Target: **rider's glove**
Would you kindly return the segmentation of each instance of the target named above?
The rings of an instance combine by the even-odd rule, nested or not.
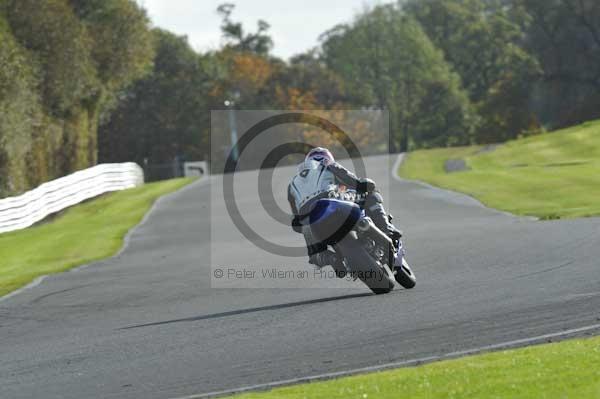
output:
[[[390,236],[392,239],[393,240],[399,240],[403,235],[402,231],[401,231],[394,227],[392,227],[390,232]]]
[[[367,178],[363,178],[361,179],[360,179],[358,184],[357,187],[357,191],[363,193],[367,193],[372,192],[374,191],[376,187],[375,182],[371,179]]]

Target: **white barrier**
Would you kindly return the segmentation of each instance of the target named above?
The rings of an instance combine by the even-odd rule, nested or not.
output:
[[[101,164],[43,184],[36,188],[17,197],[11,197],[0,200],[0,233],[12,231],[26,228],[43,219],[49,215],[57,212],[86,200],[108,192],[122,190],[138,186],[144,184],[144,176],[142,168],[134,163],[122,163],[120,164]]]

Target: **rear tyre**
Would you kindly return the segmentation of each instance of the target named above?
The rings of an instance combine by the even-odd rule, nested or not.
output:
[[[349,264],[350,270],[357,275],[360,280],[371,289],[371,291],[377,295],[389,293],[395,286],[393,278],[388,272],[386,268],[382,267],[379,263],[372,258],[360,244],[357,239],[353,237],[353,234],[349,234],[342,242],[338,243],[339,248]]]
[[[413,289],[416,285],[416,277],[412,270],[404,258],[403,258],[402,262],[402,266],[398,267],[394,269],[395,280],[403,287],[406,289]]]

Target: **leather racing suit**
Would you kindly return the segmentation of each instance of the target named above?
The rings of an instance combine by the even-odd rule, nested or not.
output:
[[[398,240],[401,236],[401,232],[392,225],[384,208],[382,195],[376,190],[374,181],[367,179],[361,179],[340,164],[335,162],[327,164],[313,160],[307,160],[298,166],[298,173],[291,181],[288,187],[288,199],[293,215],[292,226],[295,231],[303,234],[306,242],[309,257],[327,250],[327,245],[313,239],[309,228],[303,223],[303,219],[307,216],[317,200],[328,197],[331,186],[341,184],[360,193],[367,193],[364,204],[364,209],[367,216],[371,218],[376,226],[394,240]]]

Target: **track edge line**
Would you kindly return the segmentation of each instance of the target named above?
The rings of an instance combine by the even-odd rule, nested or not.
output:
[[[472,201],[476,205],[490,211],[501,215],[510,217],[516,220],[535,221],[541,221],[539,217],[528,215],[518,215],[510,212],[487,206],[475,197],[469,194],[440,187],[433,185],[421,180],[415,179],[404,179],[399,174],[399,169],[405,158],[407,153],[404,152],[399,154],[393,166],[392,175],[394,179],[399,182],[411,182],[433,190],[445,191],[454,195],[460,195],[465,197]]]
[[[137,225],[132,226],[123,238],[122,244],[119,250],[114,254],[106,258],[80,265],[65,271],[38,276],[33,280],[27,284],[3,296],[0,296],[0,303],[5,301],[42,284],[45,279],[51,276],[58,276],[65,273],[73,273],[95,265],[115,259],[121,256],[129,247],[131,238],[136,232],[140,228],[147,222],[159,206],[161,202],[176,194],[180,194],[192,187],[203,185],[211,176],[206,176],[196,181],[194,181],[179,189],[161,196],[157,198]]]
[[[420,358],[388,363],[375,366],[370,366],[343,371],[326,373],[303,377],[247,386],[243,387],[220,391],[170,398],[173,399],[196,399],[215,398],[255,391],[269,390],[274,388],[328,380],[362,374],[376,372],[405,367],[417,366],[422,364],[458,358],[466,356],[479,354],[497,350],[516,348],[538,343],[541,344],[543,341],[554,338],[566,337],[594,330],[600,330],[600,324],[592,325],[526,338],[459,351],[452,352],[441,355]]]

